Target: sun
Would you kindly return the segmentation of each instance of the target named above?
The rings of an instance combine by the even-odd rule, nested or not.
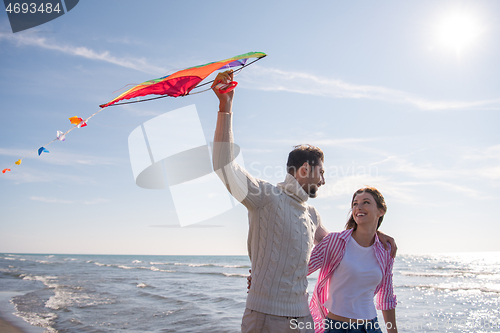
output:
[[[460,12],[451,14],[442,21],[438,29],[438,39],[442,45],[454,48],[457,52],[461,52],[465,48],[474,43],[482,32],[482,28],[480,23],[476,18],[471,15]]]

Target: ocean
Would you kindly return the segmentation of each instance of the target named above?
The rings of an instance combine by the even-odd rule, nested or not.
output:
[[[28,331],[36,333],[115,332],[238,332],[245,306],[247,278],[250,262],[247,256],[172,256],[116,255],[0,254],[0,310],[4,313],[9,312],[25,321]],[[398,302],[396,312],[399,332],[500,332],[500,252],[482,253],[438,254],[428,255],[398,255],[394,268],[394,284]],[[317,272],[309,277],[309,293],[311,294],[317,278]],[[384,317],[379,312],[379,322]]]

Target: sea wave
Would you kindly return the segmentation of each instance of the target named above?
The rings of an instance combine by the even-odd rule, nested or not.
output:
[[[477,291],[485,293],[500,293],[500,288],[490,288],[482,286],[450,286],[428,285],[400,285],[402,286],[395,286],[399,288],[418,289],[427,289],[443,291]]]
[[[42,282],[45,286],[51,289],[55,289],[60,285],[58,284],[53,281],[58,279],[58,278],[54,276],[42,276],[34,275],[36,276],[25,274],[21,274],[18,276],[24,280],[37,281],[38,281]]]
[[[41,327],[45,329],[44,333],[58,333],[52,326],[57,317],[56,313],[47,312],[49,313],[38,313],[23,311],[18,311],[16,305],[16,311],[14,314],[19,317],[31,325]]]
[[[167,272],[171,273],[172,272],[176,272],[173,270],[163,270],[158,268],[154,266],[147,267],[143,266],[139,266],[133,267],[124,265],[114,264],[105,264],[97,262],[94,262],[95,265],[101,267],[109,267],[123,269],[129,270],[133,269],[150,270],[154,271]]]
[[[126,269],[133,269],[135,268],[127,266],[121,265],[116,266],[119,268]]]
[[[194,274],[207,275],[212,275],[230,277],[234,277],[245,278],[249,275],[241,274],[232,273],[218,272],[197,272]]]
[[[184,263],[173,262],[175,263],[166,263],[164,264],[171,265],[180,266],[199,267],[213,267],[232,268],[251,268],[251,266],[247,265],[237,265],[217,264],[208,263],[204,264]]]
[[[50,261],[44,260],[36,260],[34,261],[41,264],[50,265],[63,265],[63,263]]]
[[[489,275],[495,275],[495,273],[491,272],[480,271],[460,270],[455,270],[451,272],[414,272],[402,271],[399,273],[405,276],[424,277],[449,277],[466,276]]]
[[[191,301],[185,300],[180,297],[175,297],[156,294],[151,293],[143,289],[139,293],[140,297],[151,298],[151,299],[160,300],[163,304],[168,303],[178,308],[177,312],[178,311],[182,311],[184,307],[191,305]]]
[[[225,276],[230,277],[243,277],[245,278],[249,275],[247,274],[239,274],[233,273],[235,274],[231,273],[221,273]]]
[[[166,272],[170,273],[177,272],[173,270],[162,270],[154,266],[153,266],[149,268],[150,270],[155,271],[162,272]],[[146,269],[148,269],[147,267]]]
[[[75,305],[80,308],[97,306],[98,305],[105,305],[114,304],[114,300],[107,298],[101,298],[97,295],[87,293],[83,292],[78,292],[74,289],[65,287],[64,289],[56,289],[55,295],[50,297],[48,301],[46,302],[45,307],[55,310],[67,309],[68,308]]]

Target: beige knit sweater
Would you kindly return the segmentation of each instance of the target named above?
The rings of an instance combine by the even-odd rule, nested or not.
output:
[[[293,176],[287,174],[285,181],[276,186],[252,176],[234,161],[234,153],[232,129],[232,114],[219,112],[214,140],[213,161],[214,169],[234,197],[248,208],[249,223],[248,248],[252,269],[252,283],[247,300],[246,307],[260,312],[281,316],[298,317],[309,315],[307,284],[308,263],[313,244],[320,240],[328,232],[322,227],[320,217],[315,208],[306,203],[308,196]]]

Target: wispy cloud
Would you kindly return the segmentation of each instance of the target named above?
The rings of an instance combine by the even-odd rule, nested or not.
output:
[[[363,143],[377,141],[382,140],[379,138],[345,138],[341,139],[322,139],[314,141],[314,143],[320,147],[339,147],[337,146],[344,147],[345,145],[352,144]]]
[[[446,167],[429,162],[418,162],[409,158],[410,154],[402,156],[392,155],[380,161],[369,164],[375,167],[383,166],[385,170],[394,174],[398,174],[415,179],[423,181],[455,181],[462,182],[467,179],[476,181],[500,180],[500,158],[498,146],[481,149],[475,154],[469,154],[453,156],[448,157],[446,161],[452,165]],[[488,154],[491,152],[497,152],[497,154]]]
[[[0,41],[3,40],[16,44],[18,46],[31,46],[54,51],[74,56],[82,57],[88,59],[107,62],[123,67],[132,69],[151,74],[157,74],[166,72],[166,69],[149,64],[145,58],[134,58],[130,57],[126,58],[113,56],[109,51],[96,51],[87,47],[62,44],[47,38],[38,36],[31,33],[22,33],[14,34],[0,33]]]
[[[466,160],[481,161],[496,160],[494,161],[500,162],[500,145],[495,145],[493,146],[480,149],[471,150],[465,154],[464,154],[463,158]]]
[[[70,200],[54,198],[46,197],[31,196],[30,199],[34,201],[44,202],[44,203],[65,204],[81,204],[90,205],[104,203],[109,201],[108,199],[96,198],[95,198],[91,200],[81,202],[81,201]]]
[[[366,186],[374,187],[380,190],[386,198],[391,198],[392,200],[406,204],[417,205],[436,206],[437,203],[428,201],[426,193],[429,189],[433,189],[433,193],[437,191],[456,193],[460,195],[472,198],[486,200],[494,198],[474,188],[452,182],[438,180],[430,181],[398,181],[394,179],[398,177],[362,175],[353,175],[332,180],[322,187],[319,193],[319,198],[332,199],[336,199],[343,196],[350,196],[357,190]]]
[[[91,205],[105,203],[110,201],[111,200],[100,198],[95,198],[93,199],[84,201],[83,204],[87,205]]]
[[[446,179],[454,179],[458,177],[468,176],[470,171],[470,170],[455,168],[456,169],[446,168],[439,168],[432,164],[417,164],[403,156],[398,156],[394,155],[388,157],[381,161],[370,164],[373,166],[378,165],[384,165],[385,170],[390,170],[390,172],[395,173],[396,172],[415,179],[423,180]]]
[[[120,161],[111,158],[78,154],[60,150],[56,153],[44,154],[43,158],[39,158],[36,160],[53,165],[115,165],[129,162],[126,160]],[[12,149],[0,148],[0,155],[16,157],[13,161],[31,153],[29,150],[21,149]],[[35,152],[28,156],[27,159],[37,158],[38,154]]]
[[[283,91],[324,97],[354,99],[366,99],[377,100],[391,103],[408,104],[422,110],[441,110],[462,109],[484,107],[495,109],[500,109],[500,98],[486,100],[472,101],[448,101],[430,100],[411,93],[380,86],[365,85],[349,83],[342,80],[317,76],[301,72],[296,72],[264,67],[256,65],[247,70],[241,80],[246,82],[248,87],[258,90],[273,91]]]
[[[324,135],[320,133],[311,133],[308,140],[301,139],[301,143],[295,138],[276,139],[272,142],[282,144],[293,147],[299,144],[306,144],[309,142],[320,147],[343,147],[347,145],[354,144],[371,142],[383,140],[386,138],[351,138],[329,139],[324,139]],[[268,140],[262,139],[255,139],[254,142],[263,142],[267,144]],[[261,150],[264,152],[272,152],[273,150],[266,149],[268,150]],[[246,151],[251,151],[251,149],[243,148]]]
[[[381,151],[381,155],[385,157],[379,161],[368,163],[364,166],[359,164],[327,166],[325,171],[327,183],[320,191],[320,196],[326,198],[338,198],[345,195],[350,195],[357,189],[367,185],[379,188],[384,194],[404,203],[433,205],[433,202],[427,202],[428,193],[452,193],[465,197],[484,200],[489,200],[499,197],[490,189],[499,187],[500,173],[500,145],[482,148],[458,147],[450,147],[444,155],[437,161],[431,158],[436,152],[431,149],[422,149],[402,155],[396,155]],[[357,145],[355,141],[350,149],[356,149]],[[462,148],[465,152],[461,153]]]
[[[225,227],[222,225],[210,225],[196,224],[192,224],[194,225],[190,225],[183,227],[182,227],[179,225],[152,225],[149,227],[158,228],[214,228]]]
[[[73,204],[74,202],[74,201],[58,199],[54,198],[40,197],[33,196],[29,198],[34,201],[38,201],[48,203],[67,204]]]
[[[65,182],[75,184],[83,184],[96,181],[88,177],[83,177],[79,175],[64,174],[53,172],[49,172],[38,170],[32,168],[26,167],[16,169],[12,169],[12,172],[8,172],[0,176],[6,180],[10,180],[16,184],[27,183],[40,183],[61,182]]]
[[[417,189],[409,185],[415,185],[416,183],[411,184],[407,182],[397,182],[393,181],[388,177],[369,175],[371,174],[359,174],[332,179],[321,188],[319,196],[322,198],[336,198],[347,195],[350,197],[355,191],[363,187],[370,186],[378,189],[387,197],[393,197],[398,201],[406,203],[421,204],[421,200],[418,200]]]

